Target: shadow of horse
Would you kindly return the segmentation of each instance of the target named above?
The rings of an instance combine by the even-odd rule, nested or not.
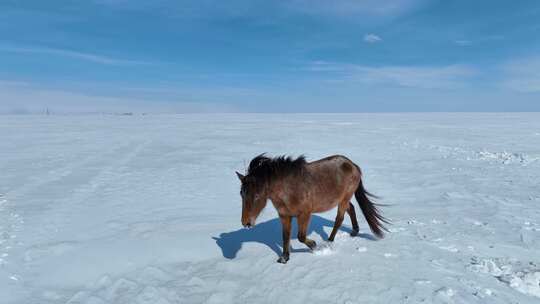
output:
[[[280,257],[282,253],[282,231],[280,219],[276,218],[271,220],[257,224],[252,229],[241,229],[230,232],[221,233],[219,237],[212,237],[216,242],[217,245],[221,248],[223,256],[228,259],[234,259],[242,247],[243,243],[254,242],[264,244],[274,251]],[[314,232],[320,236],[324,240],[328,240],[328,235],[324,229],[326,227],[333,228],[334,222],[322,217],[316,215],[312,215],[308,233],[308,235]],[[291,239],[297,239],[297,228],[296,219],[294,219],[291,234]],[[371,234],[361,234],[356,236],[371,240],[376,240]],[[303,249],[292,249],[291,252],[309,252],[308,248]],[[341,226],[340,230],[349,233],[352,231],[349,227]]]

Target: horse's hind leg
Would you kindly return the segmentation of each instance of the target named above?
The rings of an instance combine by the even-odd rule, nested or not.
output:
[[[333,229],[330,236],[329,235],[328,241],[334,241],[335,236],[343,221],[345,212],[348,210],[349,205],[347,204],[339,204],[337,213]]]
[[[308,238],[307,239],[307,234],[310,221],[311,214],[307,213],[309,214],[302,214],[297,217],[298,227],[298,240],[303,243],[307,246],[312,250],[314,250],[316,246],[316,242]]]
[[[351,219],[353,229],[351,233],[350,234],[351,236],[355,236],[358,235],[359,229],[359,227],[355,211],[355,209],[352,203],[350,202],[349,201],[349,206],[347,210],[347,212]]]

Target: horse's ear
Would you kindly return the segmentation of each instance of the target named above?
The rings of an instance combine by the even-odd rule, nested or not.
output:
[[[243,181],[245,177],[245,176],[240,173],[236,171],[236,175],[238,176],[239,180],[243,182]]]

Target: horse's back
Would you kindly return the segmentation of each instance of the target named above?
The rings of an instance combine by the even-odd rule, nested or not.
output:
[[[308,168],[318,169],[325,168],[331,170],[337,170],[343,173],[347,174],[351,174],[355,171],[359,171],[359,169],[350,159],[345,156],[341,155],[333,155],[308,163]]]
[[[334,206],[338,202],[344,199],[350,199],[357,187],[360,180],[360,171],[356,165],[347,157],[340,155],[333,155],[319,160],[308,163],[307,168],[310,174],[312,181],[316,186],[312,190],[317,192],[314,196],[322,199],[322,203],[327,202]],[[329,208],[331,207],[318,205],[317,211]]]

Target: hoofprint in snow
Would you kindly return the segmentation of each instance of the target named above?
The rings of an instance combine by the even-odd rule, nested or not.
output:
[[[0,116],[0,297],[2,303],[300,303],[453,303],[539,303],[540,291],[540,114],[458,114],[194,115],[148,116]],[[305,155],[312,160],[331,154],[345,154],[363,168],[366,189],[382,197],[383,213],[394,222],[384,240],[375,241],[360,214],[361,234],[351,238],[348,219],[333,243],[326,243],[336,211],[312,216],[310,235],[320,246],[313,252],[294,239],[292,258],[286,266],[274,262],[281,249],[281,227],[273,208],[268,206],[252,230],[241,229],[239,183],[233,171],[244,169],[245,162],[259,153]]]

